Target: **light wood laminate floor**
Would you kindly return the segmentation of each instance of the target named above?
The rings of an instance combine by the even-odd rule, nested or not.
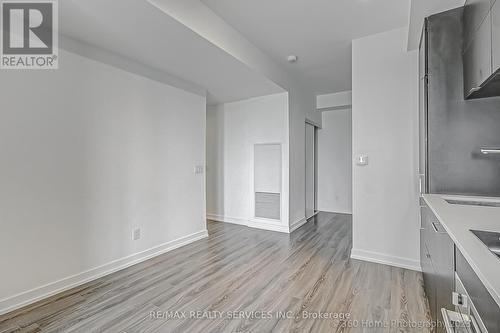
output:
[[[290,235],[253,229],[236,225],[208,222],[209,237],[72,290],[16,312],[0,317],[0,332],[250,332],[429,332],[427,328],[417,328],[416,324],[426,326],[428,314],[420,273],[382,265],[349,259],[351,244],[351,217],[347,215],[321,213]]]

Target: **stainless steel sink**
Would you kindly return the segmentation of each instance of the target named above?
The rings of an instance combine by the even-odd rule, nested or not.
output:
[[[499,259],[500,257],[500,233],[490,232],[484,231],[470,230],[474,235],[478,237],[481,242],[485,244],[491,252],[495,254]]]
[[[446,202],[450,204],[457,205],[477,206],[492,207],[500,207],[500,202],[496,201],[486,201],[472,200],[452,199],[445,199]]]

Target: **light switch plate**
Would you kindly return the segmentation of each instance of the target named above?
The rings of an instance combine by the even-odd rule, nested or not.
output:
[[[368,155],[364,154],[361,154],[356,157],[356,164],[359,166],[365,166],[369,164],[369,159]]]

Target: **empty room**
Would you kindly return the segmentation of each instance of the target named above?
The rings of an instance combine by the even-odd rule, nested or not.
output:
[[[0,333],[167,333],[174,332],[449,333],[500,333],[500,0],[0,0]]]

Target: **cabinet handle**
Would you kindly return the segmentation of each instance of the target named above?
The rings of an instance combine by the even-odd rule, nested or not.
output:
[[[496,154],[500,154],[500,149],[496,148],[495,149],[493,148],[481,148],[480,150],[483,155]]]
[[[475,88],[471,88],[469,91],[469,95],[482,89],[480,88],[482,87],[473,87]]]
[[[431,224],[433,228],[436,233],[440,233],[439,232],[435,224],[435,222],[431,222]]]

